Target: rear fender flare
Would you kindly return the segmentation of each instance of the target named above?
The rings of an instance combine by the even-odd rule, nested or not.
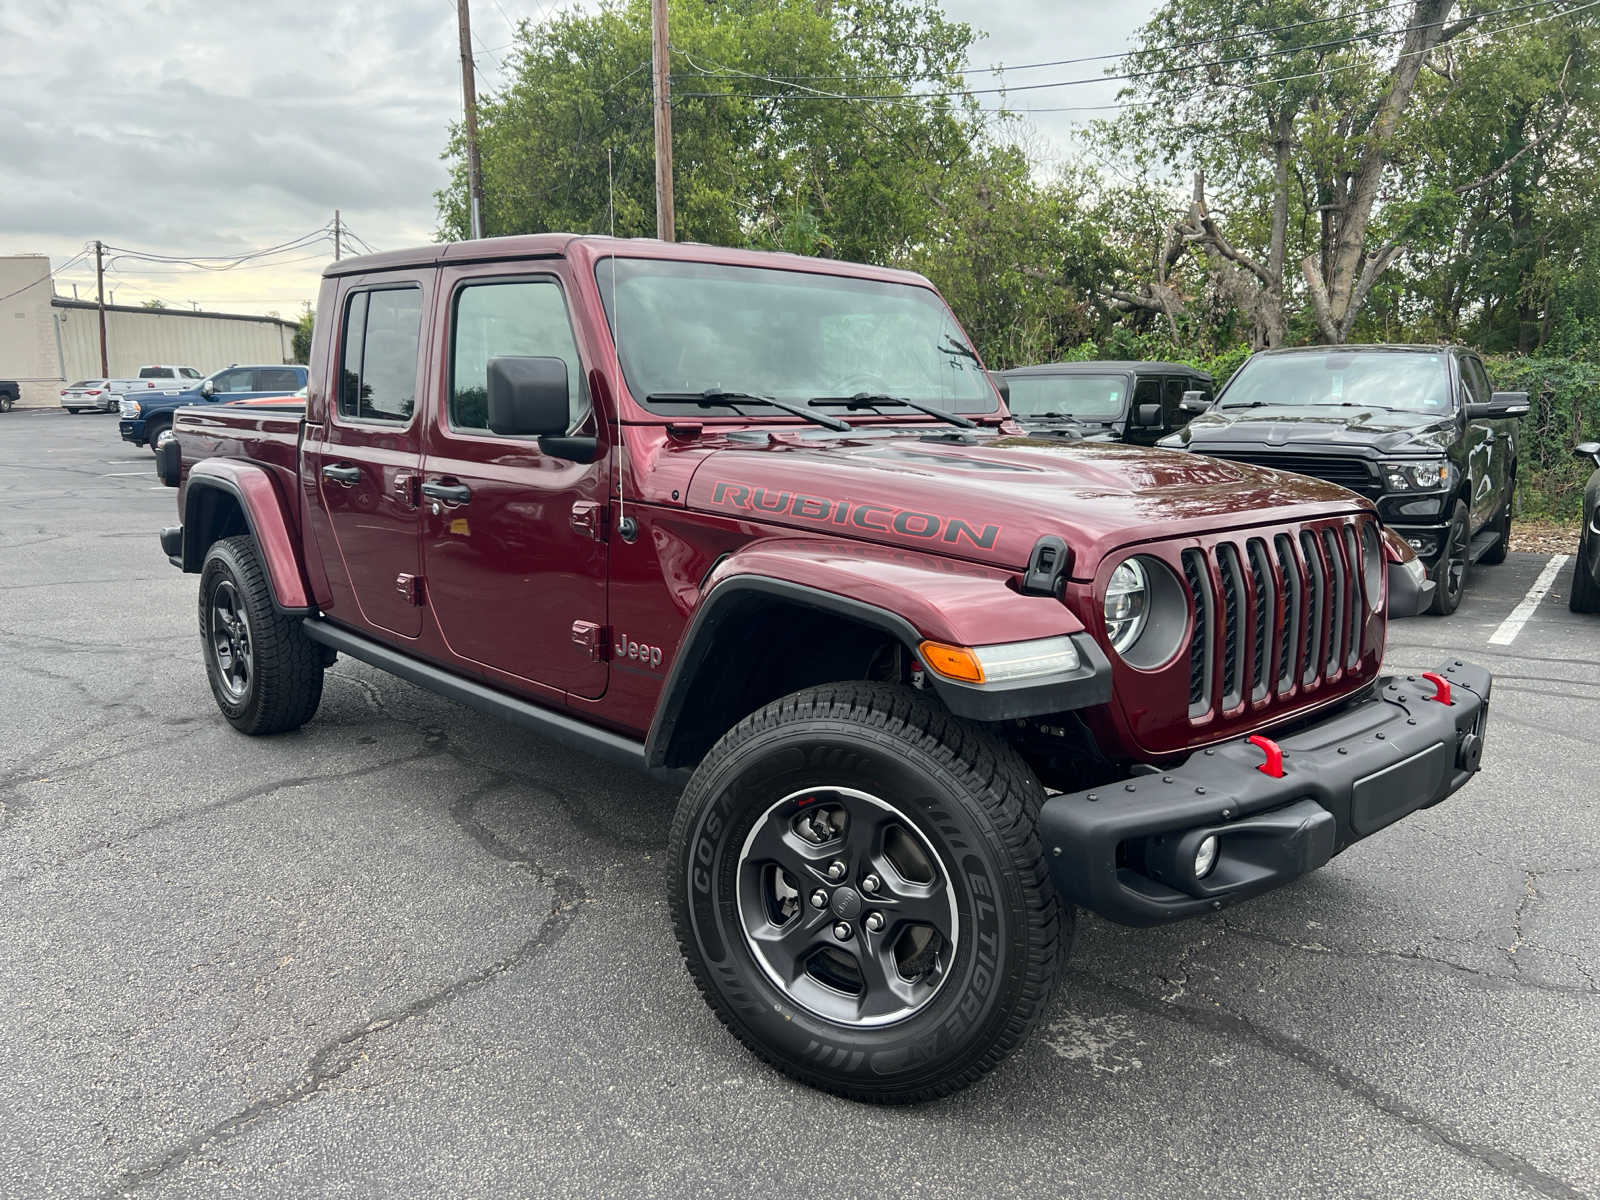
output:
[[[204,459],[189,470],[184,493],[183,570],[198,573],[214,537],[216,502],[222,496],[228,497],[241,513],[263,563],[276,609],[286,615],[312,615],[315,611],[301,569],[297,543],[283,501],[266,469],[249,464]]]

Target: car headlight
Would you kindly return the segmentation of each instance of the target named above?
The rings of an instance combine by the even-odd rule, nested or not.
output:
[[[135,417],[139,416],[142,410],[142,406],[135,400],[125,399],[120,402],[122,416]]]
[[[1449,486],[1451,477],[1450,464],[1444,458],[1409,461],[1385,462],[1380,465],[1387,490],[1393,492],[1441,490]]]
[[[1120,654],[1126,652],[1138,639],[1144,628],[1148,613],[1148,598],[1149,588],[1147,572],[1137,559],[1127,559],[1114,570],[1109,581],[1104,602],[1104,614],[1107,632],[1113,648]]]

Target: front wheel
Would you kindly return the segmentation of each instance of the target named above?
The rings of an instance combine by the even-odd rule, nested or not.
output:
[[[1450,615],[1456,611],[1463,595],[1468,562],[1470,531],[1468,508],[1464,501],[1456,501],[1435,574],[1436,591],[1429,612],[1434,615]]]
[[[703,996],[730,1031],[772,1066],[812,1086],[863,1101],[910,1102],[935,1098],[967,1086],[1000,1063],[1033,1030],[1054,990],[1073,924],[1047,877],[1034,826],[1043,790],[1013,749],[908,687],[851,682],[808,689],[768,704],[723,736],[696,771],[678,805],[671,834],[672,908],[680,948]]]
[[[153,453],[159,452],[158,441],[161,435],[166,429],[170,428],[170,424],[165,422],[147,425],[145,432],[146,439],[145,444]]]
[[[1600,586],[1595,583],[1593,559],[1600,554],[1600,545],[1590,546],[1586,555],[1584,542],[1580,541],[1579,552],[1574,556],[1573,575],[1569,598],[1569,610],[1575,613],[1600,613]]]
[[[274,734],[299,728],[313,716],[319,704],[323,685],[323,659],[319,648],[307,638],[299,622],[278,614],[252,538],[243,535],[219,540],[208,550],[200,575],[199,622],[208,677],[219,709],[235,728],[250,735]]]

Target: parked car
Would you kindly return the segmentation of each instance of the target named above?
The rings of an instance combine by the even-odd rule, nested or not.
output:
[[[113,381],[99,378],[77,381],[60,391],[60,406],[70,413],[75,414],[88,410],[107,412],[117,411],[121,392],[112,388]]]
[[[1013,415],[1030,434],[1133,442],[1148,445],[1181,428],[1190,418],[1180,407],[1185,394],[1197,391],[1208,399],[1214,387],[1210,374],[1181,363],[1106,361],[1027,366],[996,373],[1005,382],[1007,403]]]
[[[1587,482],[1582,501],[1582,522],[1578,552],[1576,556],[1569,600],[1569,610],[1579,613],[1600,613],[1600,442],[1585,442],[1576,446],[1574,452],[1579,457],[1591,460],[1596,468]]]
[[[185,405],[215,403],[255,397],[290,395],[305,387],[308,376],[307,367],[293,364],[243,365],[235,364],[204,378],[195,387],[164,388],[127,397],[122,404],[119,432],[122,439],[135,445],[148,445],[154,450],[162,430],[170,428],[173,412]]]
[[[1208,406],[1203,395],[1187,397],[1188,410],[1202,413],[1182,431],[1160,443],[1218,458],[1276,468],[1337,483],[1374,501],[1384,522],[1407,540],[1427,566],[1436,587],[1433,613],[1450,614],[1460,603],[1470,563],[1501,563],[1507,550],[1515,492],[1518,446],[1515,418],[1529,411],[1526,392],[1493,392],[1480,356],[1464,347],[1365,345],[1263,351],[1251,356]]]
[[[17,382],[0,380],[0,412],[9,412],[20,399],[20,386]]]
[[[1076,906],[1137,926],[1213,912],[1305,874],[1350,845],[1461,787],[1480,766],[1491,675],[1451,655],[1434,674],[1380,674],[1388,620],[1413,614],[1432,590],[1410,548],[1381,529],[1370,501],[1321,481],[1134,447],[1019,439],[969,340],[926,278],[881,268],[695,245],[546,234],[423,248],[333,264],[322,277],[305,414],[227,405],[180,410],[179,524],[161,532],[162,553],[198,579],[202,652],[216,704],[235,729],[257,736],[298,728],[317,712],[325,670],[341,652],[562,743],[688,781],[672,823],[666,873],[676,933],[697,986],[725,1025],[765,1060],[805,1082],[867,1101],[916,1101],[960,1089],[990,1070],[1040,1021],[1069,953]]]

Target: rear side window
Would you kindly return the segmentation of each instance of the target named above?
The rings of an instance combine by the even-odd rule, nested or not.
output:
[[[1164,424],[1169,425],[1181,424],[1180,409],[1183,393],[1191,387],[1193,382],[1188,376],[1166,377],[1163,385],[1162,410]]]
[[[155,366],[140,368],[138,378],[144,379],[169,379],[173,377],[173,373],[170,368]]]
[[[449,422],[453,428],[487,433],[487,367],[491,358],[503,356],[561,357],[568,369],[569,428],[574,427],[586,413],[582,371],[564,297],[560,286],[550,279],[468,284],[457,293],[453,328]]]
[[[415,287],[356,292],[347,301],[344,323],[339,415],[361,420],[408,423],[414,410],[422,301],[421,290]]]
[[[303,384],[300,373],[292,369],[284,368],[260,368],[255,371],[255,391],[274,391],[293,392]]]

